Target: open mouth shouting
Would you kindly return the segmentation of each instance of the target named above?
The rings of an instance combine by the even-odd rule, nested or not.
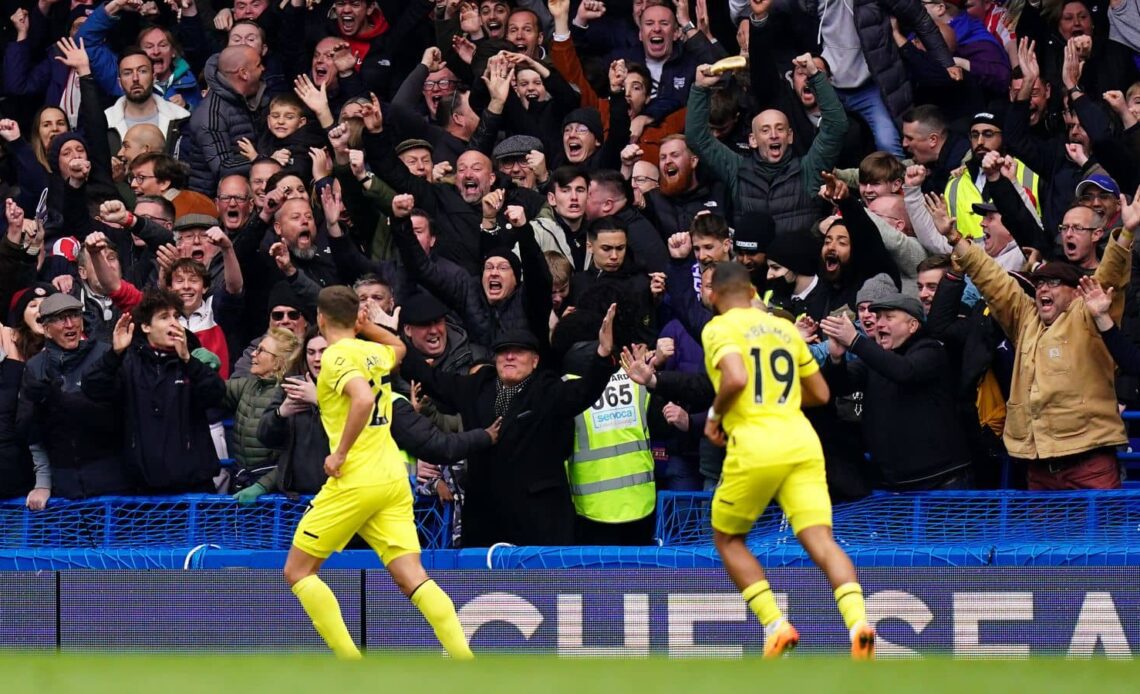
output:
[[[823,264],[825,273],[830,276],[833,276],[839,272],[840,268],[840,260],[838,254],[833,251],[828,251],[823,257]]]
[[[495,20],[489,20],[486,25],[487,31],[491,38],[500,39],[504,37],[506,32],[505,30],[505,26],[502,22]]]
[[[328,67],[324,65],[319,65],[313,68],[313,73],[314,83],[319,86],[327,81],[331,73]]]
[[[351,36],[355,34],[359,29],[357,17],[353,12],[342,12],[338,17],[339,28],[342,35]]]
[[[586,158],[584,143],[576,137],[572,137],[566,141],[566,151],[568,160],[575,163],[579,163]]]

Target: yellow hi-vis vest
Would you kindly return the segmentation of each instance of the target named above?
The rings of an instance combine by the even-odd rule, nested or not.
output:
[[[964,236],[975,238],[982,237],[981,216],[973,212],[972,205],[984,202],[983,198],[968,170],[966,168],[961,175],[953,177],[949,180],[945,192],[947,208],[951,217],[956,217],[958,230]],[[1016,183],[1026,190],[1034,205],[1039,218],[1041,213],[1040,200],[1038,193],[1039,177],[1020,160],[1016,160]]]
[[[652,512],[656,501],[653,458],[650,446],[646,415],[649,395],[645,388],[635,383],[622,371],[613,374],[601,397],[587,410],[575,418],[574,450],[566,464],[572,499],[578,515],[596,522],[609,523],[624,523],[644,518]],[[567,374],[567,379],[579,377]]]

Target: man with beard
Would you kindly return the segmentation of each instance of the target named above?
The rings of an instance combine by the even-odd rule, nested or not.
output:
[[[968,158],[962,171],[949,179],[944,193],[951,215],[958,219],[960,232],[972,238],[981,236],[981,228],[977,217],[971,214],[973,205],[982,202],[989,197],[985,193],[985,186],[988,180],[982,166],[985,156],[990,152],[1004,154],[1002,129],[995,115],[987,112],[974,114],[970,128],[969,135],[972,156]],[[1015,160],[1014,178],[1026,191],[1033,204],[1035,212],[1040,215],[1038,176],[1019,160]]]
[[[689,148],[683,135],[675,134],[664,137],[660,150],[658,167],[660,174],[658,188],[645,194],[646,203],[660,233],[666,237],[685,230],[696,215],[701,212],[712,212],[721,217],[730,217],[730,212],[726,209],[723,185],[718,181],[706,184],[698,180],[697,171],[700,160]]]
[[[129,129],[144,124],[154,125],[163,136],[168,152],[178,152],[181,135],[181,128],[190,115],[189,111],[159,96],[154,90],[154,72],[150,58],[140,48],[127,48],[119,59],[118,80],[122,94],[113,105],[104,111],[108,125],[108,140],[112,152],[120,152]]]
[[[945,347],[923,330],[924,313],[919,300],[896,293],[871,303],[869,308],[876,316],[873,332],[861,335],[847,316],[829,316],[821,321],[821,331],[828,337],[830,357],[823,371],[828,383],[837,394],[863,391],[862,428],[880,480],[876,486],[894,491],[916,491],[938,489],[969,489],[969,452],[958,420],[956,400],[956,375]],[[848,350],[860,359],[845,359]]]
[[[324,287],[338,284],[340,280],[336,267],[325,248],[318,249],[318,232],[312,209],[306,198],[290,198],[281,203],[274,216],[273,229],[279,240],[270,250],[280,269],[282,258],[287,258],[286,266],[293,266],[319,286]],[[287,276],[293,273],[285,272]]]
[[[807,154],[800,158],[792,150],[794,134],[784,113],[773,109],[763,111],[753,119],[750,141],[754,153],[745,159],[714,138],[709,127],[708,103],[710,90],[721,78],[708,72],[709,65],[700,66],[690,98],[685,132],[687,143],[706,163],[711,173],[725,184],[734,214],[738,219],[745,213],[761,210],[773,215],[779,233],[806,229],[818,218],[822,207],[816,195],[821,183],[820,171],[831,171],[837,159],[848,122],[837,95],[808,53],[795,58],[794,64],[805,69],[824,115],[820,131]]]
[[[536,173],[529,162],[532,155],[544,155],[543,144],[538,138],[527,135],[513,135],[502,140],[494,149],[492,155],[499,173],[509,178],[516,187],[533,190],[537,189]]]

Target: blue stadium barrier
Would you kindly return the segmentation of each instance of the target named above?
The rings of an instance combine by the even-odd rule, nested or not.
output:
[[[937,492],[902,494],[877,493],[865,499],[834,507],[835,538],[861,567],[901,567],[1067,565],[1077,566],[1140,565],[1140,489],[1037,493],[1009,491]],[[45,511],[29,512],[20,500],[0,502],[0,569],[119,568],[199,568],[225,561],[247,561],[253,566],[280,565],[307,501],[268,495],[252,506],[241,506],[224,495],[192,495],[177,497],[111,497],[78,501],[53,500]],[[441,568],[524,569],[668,567],[699,568],[720,565],[710,542],[709,509],[711,494],[661,492],[658,501],[658,547],[511,547],[450,551],[451,508],[421,499],[415,510],[427,564]],[[796,567],[810,564],[783,515],[774,506],[761,517],[746,542],[767,567]],[[349,561],[347,568],[376,568],[374,554],[343,552],[336,562]]]
[[[215,545],[231,549],[288,549],[298,522],[307,507],[310,496],[293,500],[281,495],[263,495],[253,505],[243,506],[225,495],[196,494],[164,497],[137,497],[113,496],[71,501],[52,499],[43,511],[34,512],[27,509],[23,499],[0,501],[0,550],[52,549],[147,550]],[[451,507],[432,499],[417,499],[414,510],[421,543],[427,549],[451,547]]]

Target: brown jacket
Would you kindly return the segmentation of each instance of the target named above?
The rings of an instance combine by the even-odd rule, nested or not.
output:
[[[987,301],[994,316],[1016,347],[1015,359],[1003,439],[1010,456],[1025,459],[1045,459],[1081,453],[1100,447],[1127,444],[1126,431],[1118,412],[1114,384],[1114,364],[1090,313],[1079,296],[1049,327],[1040,320],[1034,300],[1027,296],[1014,279],[977,245],[969,245],[965,251],[957,250],[953,254]],[[1104,286],[1116,288],[1110,315],[1119,322],[1123,309],[1123,289],[1130,274],[1131,251],[1111,240],[1094,277]]]

